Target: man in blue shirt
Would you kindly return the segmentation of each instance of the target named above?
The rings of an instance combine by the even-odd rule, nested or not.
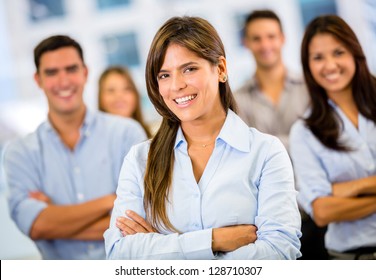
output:
[[[120,169],[124,157],[133,145],[146,139],[146,135],[140,125],[134,120],[112,116],[107,114],[90,112],[85,105],[83,99],[84,86],[87,80],[88,70],[84,62],[82,47],[68,36],[52,36],[42,41],[34,50],[34,57],[36,68],[34,79],[46,95],[48,103],[48,119],[38,127],[36,131],[9,144],[4,153],[4,166],[7,183],[10,191],[9,204],[12,218],[23,233],[31,237],[36,243],[44,259],[105,259],[103,233],[108,226]]]

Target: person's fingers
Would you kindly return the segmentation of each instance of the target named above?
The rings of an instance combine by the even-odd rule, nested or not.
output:
[[[131,232],[134,231],[134,233],[143,232],[141,233],[146,233],[149,231],[137,222],[128,218],[122,217],[118,217],[116,222],[124,226],[127,230]]]
[[[48,203],[52,202],[51,201],[49,197],[42,192],[38,191],[34,191],[29,193],[29,197],[34,198],[34,199]]]
[[[127,210],[126,213],[127,216],[136,222],[144,228],[149,232],[156,232],[156,231],[150,224],[146,222],[147,221],[135,212],[130,210]]]
[[[135,230],[128,226],[127,225],[127,224],[123,222],[119,219],[117,219],[116,224],[116,225],[120,230],[122,232],[123,236],[127,235],[131,235],[137,233]]]

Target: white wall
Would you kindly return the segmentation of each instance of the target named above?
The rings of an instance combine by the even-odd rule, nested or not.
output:
[[[0,233],[0,260],[11,259],[40,259],[41,257],[34,243],[26,236],[21,233],[16,226],[14,222],[10,219],[7,204],[6,196],[6,192],[0,190],[0,218],[2,230],[1,228]]]

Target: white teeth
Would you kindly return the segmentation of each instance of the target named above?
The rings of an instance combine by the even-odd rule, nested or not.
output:
[[[325,75],[325,78],[328,80],[334,80],[338,78],[339,76],[339,74],[338,73],[335,73],[331,74]]]
[[[185,96],[180,98],[176,98],[175,101],[177,104],[181,104],[185,103],[194,99],[197,95],[188,95],[190,96]]]
[[[60,90],[62,91],[58,91],[58,95],[61,97],[67,97],[71,95],[72,93],[72,91],[70,90]]]

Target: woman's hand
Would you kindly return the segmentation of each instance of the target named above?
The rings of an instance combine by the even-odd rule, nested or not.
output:
[[[145,219],[140,216],[136,213],[130,210],[126,210],[126,215],[128,217],[118,217],[116,221],[116,225],[120,230],[122,232],[123,236],[136,234],[137,233],[148,233],[157,232]]]
[[[372,176],[368,177],[362,178],[355,180],[337,183],[332,184],[332,190],[333,196],[340,197],[348,197],[346,198],[353,197],[371,195],[375,195],[376,193],[376,176]]]
[[[213,252],[219,251],[226,252],[233,251],[241,247],[255,242],[257,238],[257,227],[253,225],[235,225],[237,226],[232,226],[213,229],[212,237],[213,241],[212,244],[212,248]]]
[[[46,195],[42,192],[38,191],[31,191],[33,192],[29,192],[29,197],[46,203],[48,204],[52,204],[52,200]]]

